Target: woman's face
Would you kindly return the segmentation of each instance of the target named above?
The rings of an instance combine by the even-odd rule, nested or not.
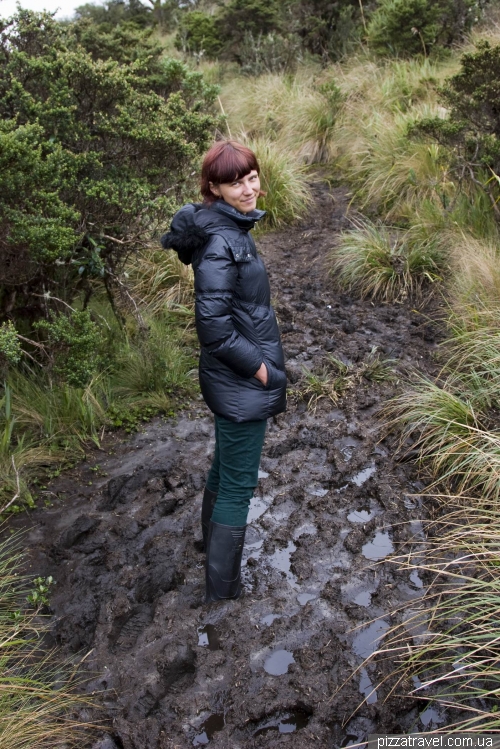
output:
[[[209,183],[210,188],[214,195],[221,198],[230,205],[240,212],[245,214],[255,210],[260,189],[260,181],[259,176],[256,170],[252,170],[250,173],[232,182],[217,184]]]

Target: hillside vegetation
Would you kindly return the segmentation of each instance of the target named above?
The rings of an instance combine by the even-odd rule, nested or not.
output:
[[[332,243],[330,266],[334,282],[366,298],[422,304],[434,293],[447,299],[448,340],[440,350],[441,373],[435,382],[415,377],[386,417],[402,431],[402,442],[417,446],[432,503],[442,506],[448,522],[429,529],[433,546],[425,566],[437,575],[428,593],[434,624],[429,636],[413,646],[402,665],[401,681],[409,674],[440,690],[440,700],[471,710],[459,727],[498,730],[499,657],[494,617],[500,593],[498,576],[500,465],[500,334],[499,224],[500,220],[500,19],[497,3],[474,0],[346,0],[328,5],[314,0],[201,2],[191,11],[176,3],[108,2],[101,6],[82,5],[73,23],[58,23],[49,15],[23,11],[0,23],[0,417],[0,517],[35,504],[36,486],[82,455],[89,440],[99,444],[104,429],[124,426],[129,430],[154,413],[171,413],[194,391],[191,274],[173,255],[159,251],[158,237],[180,203],[197,198],[196,175],[202,153],[215,136],[232,135],[253,147],[261,160],[268,228],[292,223],[304,215],[311,198],[305,177],[347,182],[352,192],[352,227]],[[394,630],[393,645],[408,653],[407,634]],[[460,575],[459,591],[450,583]]]

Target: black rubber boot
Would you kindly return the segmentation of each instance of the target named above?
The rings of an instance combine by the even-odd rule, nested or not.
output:
[[[210,521],[207,549],[206,566],[206,601],[209,602],[224,599],[234,599],[239,597],[240,593],[241,564],[246,526],[239,527],[224,525]]]
[[[208,537],[209,523],[217,497],[217,493],[205,488],[202,503],[201,520],[203,540],[203,551],[207,550]]]

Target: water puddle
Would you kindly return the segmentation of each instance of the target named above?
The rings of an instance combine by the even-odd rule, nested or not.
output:
[[[424,584],[418,573],[418,572],[415,568],[410,575],[410,580],[415,587],[419,589],[423,588]]]
[[[350,481],[352,481],[355,485],[359,487],[363,485],[370,477],[376,473],[376,467],[373,461],[369,466],[355,474],[350,477]]]
[[[377,589],[377,583],[371,583],[366,580],[354,579],[349,582],[341,586],[342,598],[345,603],[353,603],[359,606],[368,607],[371,605],[371,600],[373,593],[375,593]]]
[[[297,600],[298,602],[301,606],[305,606],[308,602],[313,600],[317,598],[316,594],[302,593],[298,595],[297,596]]]
[[[208,719],[200,726],[201,731],[193,740],[192,745],[196,747],[201,746],[208,745],[214,734],[224,728],[225,722],[224,714],[211,714]]]
[[[379,643],[383,638],[389,628],[389,623],[382,619],[374,622],[367,627],[358,632],[353,641],[352,647],[355,653],[362,658],[365,659],[374,653],[377,648]]]
[[[220,640],[219,635],[214,625],[210,624],[205,624],[207,625],[197,627],[198,641],[198,647],[206,647],[210,650],[214,651],[220,649]]]
[[[269,507],[270,501],[266,501],[266,498],[252,497],[250,504],[247,521],[249,523],[257,519],[263,515]]]
[[[275,569],[285,573],[288,580],[292,586],[296,587],[296,577],[291,571],[291,562],[290,558],[292,553],[297,549],[296,545],[291,541],[290,541],[285,549],[277,549],[269,558],[270,565]]]
[[[345,461],[350,461],[354,453],[355,448],[361,444],[360,440],[353,437],[345,437],[333,441],[334,446],[338,449]]]
[[[320,498],[326,496],[327,493],[328,495],[328,489],[321,487],[310,485],[305,489],[306,493],[313,496],[320,497]]]
[[[352,599],[354,604],[364,607],[369,607],[371,603],[371,593],[367,591],[361,591]]]
[[[362,553],[364,557],[370,560],[377,561],[385,558],[394,551],[394,547],[389,535],[388,532],[379,531],[371,541],[362,546]]]
[[[269,626],[277,619],[281,618],[281,615],[273,614],[268,614],[260,619],[260,622]]]
[[[369,509],[363,509],[365,508],[353,511],[347,516],[347,520],[353,523],[364,523],[369,521],[375,516],[376,512]]]
[[[339,409],[332,409],[329,413],[327,418],[331,421],[338,421],[345,420],[345,416],[343,412]]]
[[[268,674],[277,676],[286,674],[290,665],[295,662],[292,652],[285,650],[276,650],[268,657],[264,664],[264,669]]]
[[[294,530],[292,535],[294,540],[298,539],[300,536],[307,535],[317,535],[317,529],[315,525],[311,522],[306,522],[301,525]]]
[[[365,696],[365,700],[366,704],[372,704],[376,703],[378,699],[376,690],[374,688],[371,680],[365,667],[360,670],[360,678],[359,691]]]
[[[294,710],[296,711],[284,712],[265,718],[258,723],[252,733],[252,737],[256,737],[275,730],[281,734],[291,733],[304,728],[308,725],[311,715],[302,710]]]
[[[431,727],[432,726],[437,727],[445,721],[445,717],[442,711],[438,708],[430,706],[421,713],[420,714],[420,719],[425,728]]]

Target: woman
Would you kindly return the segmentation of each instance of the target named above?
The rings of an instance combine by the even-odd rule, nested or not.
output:
[[[233,140],[216,142],[205,155],[201,175],[202,204],[187,204],[174,216],[170,232],[162,238],[163,248],[173,248],[185,264],[192,263],[195,281],[195,309],[196,327],[201,349],[199,373],[202,394],[215,419],[215,452],[203,499],[202,510],[202,528],[206,554],[206,600],[211,601],[238,597],[240,593],[240,569],[249,503],[257,484],[259,463],[268,418],[286,410],[286,379],[283,354],[276,318],[270,303],[270,289],[267,273],[249,232],[266,213],[256,209],[257,199],[261,194],[258,163],[254,152]]]

